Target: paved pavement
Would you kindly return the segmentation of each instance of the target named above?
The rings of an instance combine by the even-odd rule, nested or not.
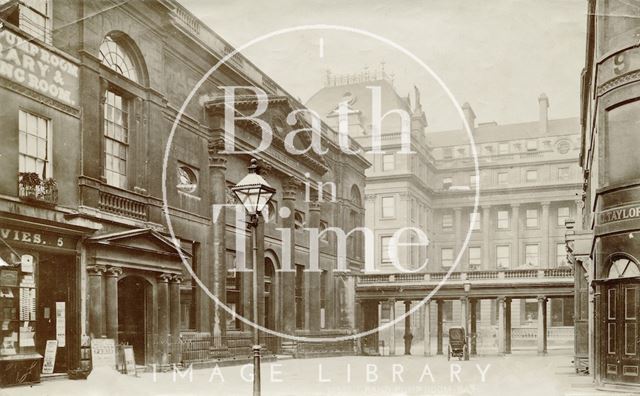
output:
[[[288,359],[262,365],[263,396],[290,396],[308,395],[319,396],[364,395],[368,396],[383,395],[429,395],[492,395],[572,396],[605,395],[594,390],[589,377],[576,375],[571,364],[571,356],[566,353],[553,352],[548,356],[541,357],[530,353],[518,353],[506,356],[475,356],[469,361],[447,361],[446,357],[439,356],[427,358],[419,356],[375,357],[345,357],[301,360]],[[236,366],[189,371],[141,374],[138,378],[125,376],[108,369],[92,373],[86,381],[56,380],[29,387],[0,389],[1,396],[96,395],[250,395],[252,390],[251,379],[251,366]]]

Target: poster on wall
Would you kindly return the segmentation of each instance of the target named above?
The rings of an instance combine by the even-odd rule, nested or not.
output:
[[[65,344],[66,336],[66,321],[65,302],[56,302],[56,337],[59,347],[65,347],[66,343]]]
[[[46,344],[44,357],[42,369],[42,374],[52,374],[54,370],[56,356],[58,344],[57,340],[47,340]]]

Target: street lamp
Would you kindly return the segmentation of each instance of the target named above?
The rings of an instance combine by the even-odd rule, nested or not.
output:
[[[252,257],[253,263],[252,272],[253,288],[252,292],[253,308],[253,345],[252,349],[254,362],[253,367],[254,374],[253,381],[253,396],[260,395],[260,353],[261,347],[259,341],[259,333],[257,328],[258,318],[258,295],[257,256],[257,229],[259,216],[273,196],[276,190],[268,184],[264,178],[257,173],[258,169],[257,160],[252,158],[249,168],[249,173],[235,186],[231,189],[242,204],[249,215],[250,219],[249,224],[252,228]]]

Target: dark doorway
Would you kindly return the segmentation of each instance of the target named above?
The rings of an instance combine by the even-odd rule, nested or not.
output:
[[[133,346],[136,364],[141,365],[145,365],[146,345],[146,338],[147,294],[148,282],[141,277],[133,276],[129,276],[122,279],[118,282],[118,343]]]
[[[275,330],[276,323],[275,312],[275,291],[274,287],[275,283],[275,269],[272,261],[269,258],[265,259],[264,278],[264,296],[265,318],[265,327],[269,329]]]

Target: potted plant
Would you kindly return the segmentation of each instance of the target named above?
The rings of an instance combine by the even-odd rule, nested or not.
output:
[[[19,184],[21,192],[21,196],[28,198],[37,198],[37,188],[41,185],[42,181],[38,173],[34,172],[19,172]]]
[[[54,178],[50,177],[42,181],[43,190],[44,198],[47,202],[51,202],[53,203],[57,202],[58,196],[57,182]]]

